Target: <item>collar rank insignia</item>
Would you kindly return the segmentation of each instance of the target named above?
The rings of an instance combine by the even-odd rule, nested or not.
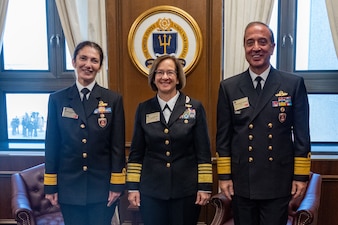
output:
[[[187,103],[191,102],[189,101],[191,100],[189,96],[186,96],[186,102],[185,107],[190,108],[192,107],[192,105]]]
[[[190,97],[188,96],[186,96],[186,102],[184,103],[189,103],[190,101]]]

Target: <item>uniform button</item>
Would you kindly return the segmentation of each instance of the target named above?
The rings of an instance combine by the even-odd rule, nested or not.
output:
[[[269,157],[269,161],[273,161],[273,157]]]
[[[185,118],[184,123],[187,124],[188,122],[187,118],[186,120]]]
[[[87,143],[87,140],[86,139],[82,139],[82,143]]]
[[[273,126],[273,124],[272,123],[268,123],[268,128],[272,128]]]
[[[83,158],[87,158],[87,153],[83,153]]]
[[[80,126],[82,129],[86,127],[85,124],[81,124]]]
[[[167,163],[166,166],[168,168],[172,165],[169,163]]]
[[[248,151],[252,151],[253,149],[252,145],[251,147],[250,145],[248,148]]]
[[[270,146],[268,146],[268,150],[271,150],[269,151],[273,150],[273,148],[270,144]]]
[[[87,171],[88,169],[88,167],[87,166],[83,166],[83,171]]]
[[[272,137],[272,134],[269,134],[268,137],[270,139],[272,139],[273,135]]]
[[[165,128],[164,131],[165,134],[168,134],[169,133],[169,129]]]
[[[254,161],[253,157],[249,157],[248,160],[250,163]]]
[[[165,144],[168,145],[169,144],[169,140],[165,140]]]
[[[253,140],[253,135],[250,135],[248,136],[249,140]]]
[[[249,124],[249,129],[253,129],[254,125],[253,124]]]
[[[166,153],[166,156],[170,156],[171,154],[168,150]]]

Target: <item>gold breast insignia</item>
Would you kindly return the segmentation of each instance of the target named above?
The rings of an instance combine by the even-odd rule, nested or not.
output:
[[[288,93],[281,90],[279,92],[274,95],[277,97],[283,97],[288,95]]]

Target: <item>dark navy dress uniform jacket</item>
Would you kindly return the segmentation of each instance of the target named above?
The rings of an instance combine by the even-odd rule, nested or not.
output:
[[[308,117],[309,113],[307,94],[303,78],[276,70],[272,67],[260,96],[256,93],[248,70],[238,75],[225,80],[220,83],[217,111],[217,128],[216,143],[218,159],[218,175],[220,180],[233,179],[235,193],[241,196],[254,199],[266,199],[290,196],[292,180],[304,181],[308,179],[310,167],[310,143]]]
[[[135,124],[132,144],[128,162],[128,168],[127,185],[129,190],[138,190],[143,194],[159,199],[167,200],[195,195],[200,190],[211,191],[212,185],[211,156],[209,139],[205,112],[201,103],[181,93],[177,101],[167,124],[162,113],[157,97],[152,98],[140,104],[137,109],[135,120]]]
[[[90,203],[107,202],[109,191],[122,192],[125,187],[125,123],[122,97],[118,94],[95,84],[88,100],[88,107],[84,110],[76,85],[56,92],[50,95],[48,111],[48,117],[46,139],[46,152],[45,157],[46,161],[45,182],[45,193],[49,194],[58,192],[59,202],[64,204],[83,205]]]

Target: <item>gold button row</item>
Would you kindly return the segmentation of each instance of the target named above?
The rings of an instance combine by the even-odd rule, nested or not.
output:
[[[253,140],[254,138],[254,136],[250,134],[248,137],[249,140]],[[269,134],[268,137],[270,139],[272,139],[273,135],[271,134]]]
[[[248,160],[249,164],[250,163],[254,161],[254,158],[253,157],[249,157]],[[268,160],[272,162],[274,160],[273,157],[269,157]]]
[[[248,128],[251,129],[255,128],[254,127],[254,125],[253,124],[249,124]],[[273,126],[273,124],[271,123],[269,123],[267,124],[268,128],[272,128]]]
[[[166,134],[170,133],[169,132],[169,129],[167,128],[166,128],[162,131]],[[171,154],[171,152],[170,151],[166,151],[166,153],[165,153],[168,158]],[[171,163],[167,162],[166,165],[167,168],[170,168],[171,167]],[[169,140],[165,140],[165,145],[169,145],[170,141]]]
[[[248,146],[248,151],[252,152],[251,151],[253,150],[253,147],[252,146]],[[268,146],[268,150],[272,151],[273,150],[273,146],[269,145],[271,146]]]

